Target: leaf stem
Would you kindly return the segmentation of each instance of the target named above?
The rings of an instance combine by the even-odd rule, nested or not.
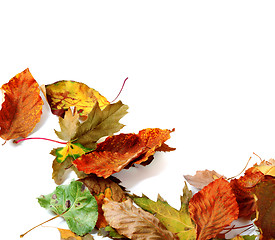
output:
[[[44,224],[57,218],[63,215],[62,213],[61,215],[57,215],[50,219],[42,223],[41,223],[38,225],[32,228],[23,234],[20,235],[20,238],[22,238],[28,233],[38,227]]]
[[[128,80],[128,76],[124,81],[122,86],[118,94],[114,100],[109,103],[112,103],[118,98],[122,91],[127,80]]]
[[[20,142],[27,140],[36,140],[34,139],[41,140],[45,140],[50,141],[61,144],[67,144],[67,142],[62,142],[46,138],[35,137],[33,138],[25,138],[17,140],[14,140],[14,143],[18,144]]]

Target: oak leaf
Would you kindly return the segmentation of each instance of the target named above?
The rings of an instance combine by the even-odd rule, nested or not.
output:
[[[257,211],[255,224],[259,227],[261,234],[260,239],[265,240],[275,239],[275,184],[275,178],[271,176],[265,176],[263,180],[258,184],[255,187],[254,191],[256,199],[256,207]]]
[[[71,231],[78,235],[82,236],[90,232],[94,227],[98,218],[97,203],[95,199],[87,188],[81,182],[73,181],[68,185],[64,185],[58,186],[54,192],[50,194],[39,197],[38,200],[39,204],[44,208],[52,211],[56,214],[62,216],[66,221]]]
[[[177,235],[180,240],[189,240],[196,239],[195,225],[191,219],[190,215],[188,211],[188,205],[190,200],[192,196],[192,192],[188,190],[187,185],[184,186],[183,192],[183,196],[181,196],[181,206],[180,211],[172,207],[164,200],[159,196],[156,202],[153,201],[144,195],[140,197],[134,195],[131,197],[135,203],[143,209],[155,215],[167,229]]]
[[[66,110],[73,106],[75,106],[78,114],[81,116],[87,116],[97,102],[99,103],[99,108],[103,109],[109,104],[108,100],[97,91],[94,89],[90,88],[85,84],[80,82],[63,80],[64,81],[59,81],[45,86],[45,94],[53,114],[63,117]]]
[[[95,198],[97,202],[98,206],[98,219],[96,225],[97,228],[103,228],[107,226],[108,225],[104,217],[102,207],[105,198],[118,202],[121,202],[127,199],[126,198],[125,190],[123,187],[119,186],[119,180],[113,177],[108,178],[106,179],[98,177],[95,175],[89,175],[88,177],[78,180],[83,183],[85,183],[84,184]]]
[[[4,84],[1,88],[4,93],[4,101],[0,110],[0,137],[5,140],[15,139],[19,137],[27,137],[33,130],[36,125],[40,120],[42,112],[42,108],[43,102],[40,96],[40,92],[39,85],[33,77],[28,69],[27,69],[13,77],[8,83]]]
[[[194,176],[190,175],[184,175],[184,177],[190,185],[191,185],[200,190],[207,185],[213,181],[223,176],[219,174],[213,170],[212,171],[208,170],[203,170],[205,171],[196,171],[196,173]]]
[[[213,238],[234,220],[238,218],[239,211],[237,202],[234,194],[230,186],[229,182],[222,178],[219,178],[206,186],[192,197],[189,203],[189,212],[192,218],[196,224],[197,240],[205,240]]]
[[[138,164],[145,163],[166,140],[170,138],[170,132],[175,131],[173,130],[171,131],[166,129],[164,130],[156,128],[154,129],[145,129],[139,132],[139,134],[121,134],[113,136],[108,137],[104,142],[98,144],[95,150],[76,159],[73,163],[79,171],[83,171],[87,174],[93,173],[100,177],[106,178],[113,174],[131,166],[134,164]]]
[[[171,232],[166,229],[160,221],[156,217],[149,213],[141,209],[134,206],[132,200],[130,199],[120,203],[106,199],[103,207],[104,215],[106,219],[110,226],[116,229],[118,233],[131,239],[139,239],[149,240],[153,239],[157,240],[170,239],[178,239]]]

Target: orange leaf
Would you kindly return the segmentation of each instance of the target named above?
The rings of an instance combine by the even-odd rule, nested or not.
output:
[[[139,137],[135,134],[120,134],[118,135],[109,137],[103,142],[98,144],[96,150],[92,152],[82,156],[76,159],[73,163],[79,170],[85,172],[86,174],[95,173],[98,177],[102,177],[106,178],[113,174],[113,173],[121,171],[125,167],[134,159],[138,156],[144,151],[145,147],[143,143]]]
[[[193,196],[189,203],[189,212],[191,217],[196,224],[197,238],[199,240],[205,240],[213,238],[234,220],[238,218],[238,212],[239,214],[238,206],[235,195],[233,193],[229,183],[223,178],[219,178],[209,184],[200,191]]]
[[[168,130],[164,130],[156,128],[149,128],[141,131],[137,134],[122,134],[114,136],[109,137],[103,142],[98,144],[96,150],[90,153],[83,155],[74,161],[73,163],[79,171],[83,171],[87,174],[93,173],[100,177],[106,178],[113,174],[113,173],[118,172],[135,164],[139,164],[144,163],[154,154],[157,149],[163,145],[166,140],[170,138],[170,134],[174,129],[172,131]]]
[[[20,137],[26,138],[33,130],[35,126],[40,120],[42,112],[42,108],[43,102],[40,93],[39,86],[29,71],[29,69],[27,69],[22,72],[18,74],[14,77],[7,83],[3,85],[1,89],[4,91],[4,101],[1,108],[0,113],[0,137],[6,140],[14,139]]]

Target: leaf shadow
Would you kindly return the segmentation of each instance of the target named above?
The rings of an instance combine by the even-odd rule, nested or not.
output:
[[[120,172],[113,174],[114,177],[118,178],[121,182],[121,184],[129,190],[141,182],[145,181],[150,178],[154,177],[158,175],[164,170],[168,163],[167,164],[165,153],[156,152],[154,156],[154,160],[148,165],[144,166],[140,165],[135,165],[135,166],[128,169],[124,169]]]

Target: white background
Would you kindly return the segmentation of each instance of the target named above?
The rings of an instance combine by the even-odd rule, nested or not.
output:
[[[214,170],[228,177],[234,176],[242,170],[251,155],[253,163],[260,161],[252,152],[256,152],[263,160],[275,157],[275,73],[274,69],[275,59],[275,3],[271,1],[152,1],[148,0],[130,1],[57,0],[37,1],[16,1],[10,0],[0,2],[0,85],[4,84],[15,75],[28,67],[39,84],[47,84],[60,80],[73,80],[83,82],[96,89],[111,101],[117,94],[125,78],[129,78],[119,99],[129,106],[129,113],[120,122],[127,125],[121,132],[137,132],[146,127],[177,128],[168,144],[178,149],[173,153],[156,153],[154,162],[150,166],[134,168],[115,174],[132,193],[139,194],[143,193],[155,200],[158,193],[174,207],[179,208],[180,204],[179,198],[184,184],[183,175],[194,174],[196,170]],[[11,141],[0,147],[1,172],[0,176],[1,192],[0,204],[1,208],[1,238],[19,239],[19,235],[30,228],[52,216],[37,203],[36,197],[52,192],[56,186],[51,178],[53,157],[49,153],[57,144],[38,140],[24,142],[16,147]],[[44,104],[41,121],[30,136],[56,139],[53,129],[59,130],[58,118],[50,113],[48,105]],[[56,240],[60,239],[58,231],[52,228],[41,227],[25,236],[24,240],[49,239]],[[61,226],[62,218],[47,224],[47,226]]]

